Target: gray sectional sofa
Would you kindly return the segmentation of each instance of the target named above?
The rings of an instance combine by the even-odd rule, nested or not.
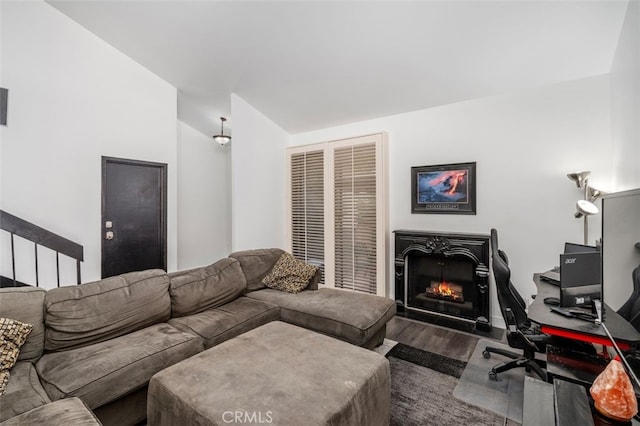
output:
[[[161,270],[139,271],[78,286],[63,287],[47,291],[31,287],[0,289],[0,316],[32,324],[34,328],[22,349],[17,363],[12,369],[6,394],[0,398],[0,421],[5,421],[26,413],[63,399],[79,398],[103,424],[136,424],[146,418],[147,388],[151,377],[159,371],[216,345],[269,322],[280,320],[334,337],[362,347],[371,348],[383,342],[387,321],[395,315],[395,302],[386,298],[332,289],[317,289],[317,276],[307,290],[296,295],[266,288],[260,282],[283,253],[281,249],[261,249],[237,252],[209,266],[167,274]]]

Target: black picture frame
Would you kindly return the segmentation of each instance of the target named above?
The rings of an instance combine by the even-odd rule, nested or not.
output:
[[[411,168],[411,214],[459,214],[476,215],[476,162],[468,162],[426,166],[415,166]]]

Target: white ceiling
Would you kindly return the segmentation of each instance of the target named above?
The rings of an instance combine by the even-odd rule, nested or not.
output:
[[[476,98],[607,73],[610,69],[627,5],[627,0],[541,1],[481,1],[366,2],[178,1],[90,1],[47,0],[47,2],[179,89],[178,114],[180,119],[206,134],[219,133],[219,115],[230,115],[230,94],[234,92],[290,133],[301,132]]]

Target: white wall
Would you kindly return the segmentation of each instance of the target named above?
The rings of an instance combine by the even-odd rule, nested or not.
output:
[[[229,254],[231,250],[231,210],[230,145],[220,146],[209,136],[203,134],[179,120],[178,125],[178,162],[180,172],[178,182],[178,270],[187,269],[207,265]]]
[[[612,131],[612,138],[614,146],[614,152],[613,165],[615,190],[624,190],[640,187],[640,0],[631,0],[628,6],[611,71]]]
[[[168,163],[168,268],[173,271],[177,266],[177,150],[176,89],[44,2],[25,2],[0,2],[1,11],[2,69],[0,86],[9,88],[9,106],[8,127],[1,127],[2,198],[0,204],[2,209],[82,244],[85,250],[85,260],[82,266],[83,282],[99,279],[101,258],[101,155]],[[41,256],[41,286],[55,287],[54,255]],[[33,264],[19,255],[18,279],[34,284]],[[62,262],[62,284],[75,284],[74,262]],[[1,273],[11,277],[10,256],[3,236]],[[33,245],[21,244],[19,249],[32,256]]]
[[[390,230],[405,229],[478,233],[488,234],[492,226],[498,229],[501,248],[509,254],[512,268],[512,280],[524,298],[536,293],[531,274],[556,266],[565,241],[582,242],[582,221],[574,218],[575,204],[581,193],[566,176],[568,172],[585,169],[592,170],[592,183],[606,188],[610,183],[611,148],[609,144],[609,77],[605,75],[551,86],[516,94],[480,99],[291,136],[291,145],[298,145],[384,131],[389,133],[389,184]],[[477,216],[411,214],[410,191],[410,166],[431,165],[477,161]],[[492,321],[497,325],[503,324],[496,297],[492,295]],[[591,239],[599,238],[599,219],[594,219]],[[392,258],[389,264],[389,294],[393,297]]]
[[[289,138],[286,132],[237,95],[232,93],[231,106],[234,133],[231,144],[232,154],[232,247],[234,251],[254,248],[285,247],[285,151]]]

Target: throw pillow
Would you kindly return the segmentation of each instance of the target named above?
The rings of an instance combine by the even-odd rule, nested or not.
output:
[[[6,391],[6,387],[7,387],[10,374],[8,370],[0,370],[0,396],[4,395]]]
[[[307,287],[312,277],[316,274],[318,267],[306,263],[298,260],[290,254],[285,252],[280,257],[270,272],[264,277],[262,281],[265,286],[275,289],[291,293],[298,293]]]
[[[24,344],[29,334],[33,330],[33,325],[20,322],[16,320],[5,318],[0,318],[0,397],[5,393],[10,374],[9,370],[15,365],[20,351],[20,347]]]

